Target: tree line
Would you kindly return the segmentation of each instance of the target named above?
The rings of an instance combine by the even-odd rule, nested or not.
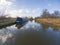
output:
[[[44,10],[43,11],[40,17],[45,18],[59,18],[60,16],[60,12],[59,11],[55,11],[52,13],[51,13],[46,9]]]

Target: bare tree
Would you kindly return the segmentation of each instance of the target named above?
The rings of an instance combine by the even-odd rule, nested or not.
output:
[[[48,10],[46,9],[44,10],[43,11],[43,12],[41,16],[42,17],[46,18],[50,17],[50,14]]]

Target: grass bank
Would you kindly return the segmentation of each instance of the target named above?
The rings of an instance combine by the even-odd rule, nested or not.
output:
[[[37,22],[40,22],[46,24],[48,24],[52,26],[59,27],[60,29],[60,18],[35,18],[36,23]]]
[[[4,18],[0,19],[0,26],[2,26],[14,23],[16,20],[16,18],[5,18],[3,19]]]

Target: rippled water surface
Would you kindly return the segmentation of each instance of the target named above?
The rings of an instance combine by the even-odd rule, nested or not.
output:
[[[45,24],[44,26],[44,24],[33,21],[31,22],[32,21],[28,21],[27,23],[22,25],[18,24],[15,24],[4,28],[0,29],[0,45],[60,45],[60,29],[55,27],[53,27],[49,25]]]

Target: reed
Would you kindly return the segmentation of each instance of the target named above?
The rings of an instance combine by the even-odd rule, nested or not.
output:
[[[47,24],[58,27],[60,27],[60,18],[36,18],[35,21],[38,22],[44,23]]]

